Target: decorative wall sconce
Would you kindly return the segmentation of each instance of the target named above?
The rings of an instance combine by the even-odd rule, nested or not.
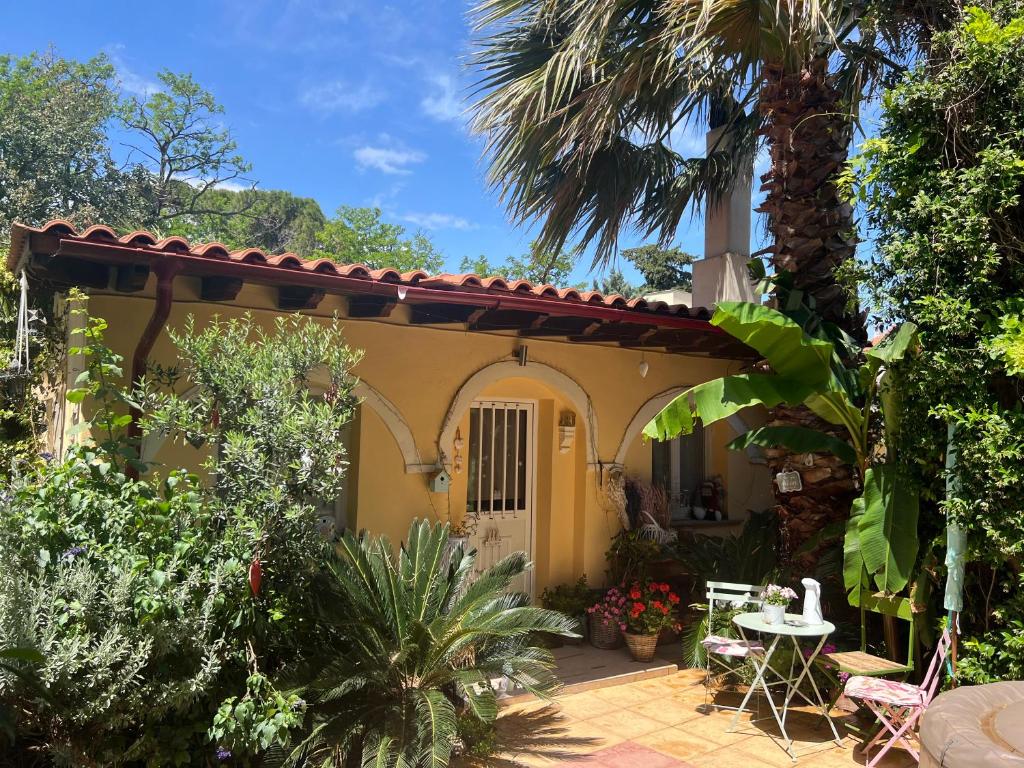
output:
[[[457,429],[453,443],[454,452],[453,461],[453,468],[455,473],[461,473],[463,466],[462,447],[463,449],[464,443],[460,429]]]
[[[566,410],[561,413],[559,419],[559,452],[563,454],[567,453],[572,447],[574,441],[576,428],[575,423],[576,416],[574,412]]]

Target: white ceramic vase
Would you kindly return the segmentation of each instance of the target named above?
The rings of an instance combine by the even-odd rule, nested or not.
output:
[[[762,609],[763,618],[766,624],[780,625],[785,623],[785,619],[786,605],[777,605],[763,604]]]

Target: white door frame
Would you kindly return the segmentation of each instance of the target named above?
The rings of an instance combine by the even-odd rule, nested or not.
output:
[[[526,553],[527,559],[532,565],[536,548],[537,476],[537,422],[538,400],[527,398],[482,397],[474,398],[469,408],[470,430],[472,430],[472,412],[474,408],[486,407],[490,405],[510,405],[527,412],[527,450],[526,463],[527,467],[526,500],[528,505],[527,532],[526,540],[529,548]],[[533,602],[535,586],[535,572],[532,567],[525,575],[526,593]],[[478,465],[477,473],[481,472]],[[469,489],[467,485],[467,498]]]

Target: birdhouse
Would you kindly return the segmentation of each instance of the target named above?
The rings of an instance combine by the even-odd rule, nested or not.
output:
[[[447,493],[450,487],[451,477],[444,469],[432,475],[430,479],[430,491],[434,493]]]

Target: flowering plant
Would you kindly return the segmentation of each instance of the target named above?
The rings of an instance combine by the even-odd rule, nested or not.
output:
[[[650,581],[643,585],[638,582],[634,583],[626,594],[626,609],[623,630],[633,634],[654,635],[665,629],[677,627],[675,609],[680,600],[667,583]]]
[[[789,602],[797,598],[797,595],[793,589],[773,584],[768,584],[760,594],[760,598],[765,605],[776,605],[787,606]]]
[[[605,626],[614,624],[624,631],[625,627],[624,621],[626,610],[626,598],[620,587],[611,587],[597,603],[587,609],[588,614],[595,617]]]

